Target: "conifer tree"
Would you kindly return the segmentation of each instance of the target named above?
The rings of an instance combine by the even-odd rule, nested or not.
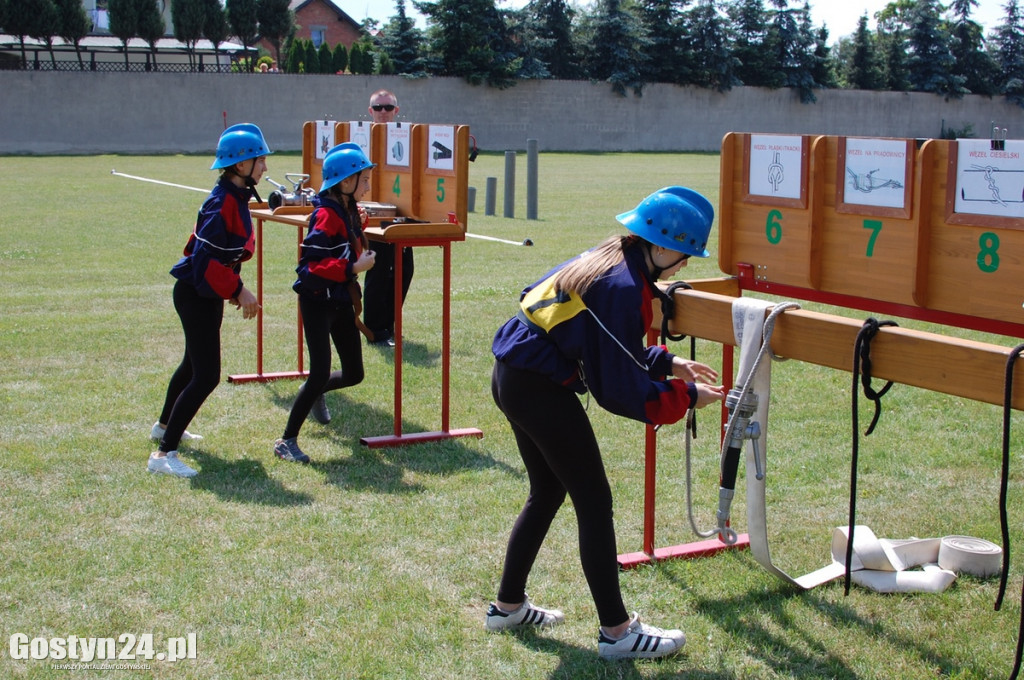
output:
[[[206,20],[207,4],[206,0],[174,0],[171,6],[171,15],[173,27],[173,34],[176,40],[184,44],[189,60],[190,70],[195,70],[195,51],[196,43],[203,37]],[[211,0],[214,2],[219,4],[218,0]]]
[[[766,62],[768,17],[762,0],[738,0],[728,6],[727,13],[729,17],[734,37],[732,45],[733,54],[738,61],[736,74],[742,85],[751,86],[769,86],[773,80],[773,72]]]
[[[320,67],[320,73],[325,74],[331,74],[335,73],[334,66],[334,58],[333,51],[327,42],[322,42],[318,51],[318,59]]]
[[[153,58],[152,65],[156,66],[156,42],[165,35],[165,24],[156,0],[137,0],[138,32],[138,36],[148,44]],[[146,70],[150,68],[149,62]]]
[[[248,56],[250,46],[255,44],[258,36],[258,20],[256,0],[226,0],[226,6],[228,21],[232,31],[242,45],[244,53]],[[255,60],[246,58],[247,69],[251,72],[254,68]]]
[[[639,0],[635,9],[640,23],[646,37],[644,48],[645,55],[643,80],[650,82],[675,83],[688,82],[690,76],[686,72],[684,38],[685,29],[682,11],[689,0]]]
[[[997,92],[998,69],[994,60],[986,51],[982,27],[970,18],[972,9],[978,5],[977,0],[953,0],[950,9],[953,15],[948,29],[950,50],[954,61],[952,69],[953,74],[963,78],[965,88],[972,93],[992,96]]]
[[[127,45],[130,40],[138,35],[138,16],[134,0],[108,0],[109,30],[113,35],[121,40],[125,58],[125,70],[129,70],[129,61]]]
[[[996,51],[996,59],[1002,71],[1002,79],[1000,90],[1006,99],[1024,108],[1024,27],[1017,0],[1007,0],[1003,22],[996,29],[993,35]]]
[[[536,19],[535,24],[536,57],[544,63],[551,77],[558,79],[574,79],[582,76],[578,47],[573,39],[572,23],[576,11],[563,0],[534,0],[529,6]]]
[[[423,75],[426,69],[422,55],[424,40],[422,31],[416,27],[416,22],[407,15],[406,4],[405,0],[395,0],[396,12],[382,30],[382,36],[380,40],[380,49],[389,57],[394,73],[412,75]]]
[[[518,65],[515,61],[515,52],[510,44],[507,27],[493,0],[438,0],[421,2],[414,0],[413,4],[432,24],[427,44],[428,66],[434,74],[461,77],[473,84],[485,83],[498,87],[506,87],[513,84]]]
[[[586,64],[590,77],[610,83],[615,93],[625,96],[627,88],[631,88],[638,97],[642,94],[644,65],[645,60],[644,51],[645,41],[641,35],[638,23],[623,7],[620,0],[599,0],[595,8],[593,42],[587,46]]]
[[[59,34],[62,39],[74,46],[81,71],[85,69],[80,46],[81,40],[86,37],[91,29],[92,24],[81,0],[55,0],[59,16]]]
[[[718,12],[714,0],[700,0],[698,5],[687,13],[686,49],[687,71],[690,75],[690,83],[723,92],[741,84],[735,73],[737,62],[730,49],[728,31],[722,17]]]
[[[884,84],[881,72],[878,66],[874,40],[868,28],[868,17],[866,13],[859,18],[857,29],[853,38],[853,50],[850,61],[844,67],[843,77],[847,87],[860,90],[876,90],[883,89]]]
[[[913,90],[940,94],[948,98],[958,98],[966,93],[963,83],[963,77],[955,75],[953,71],[954,62],[940,18],[941,5],[938,0],[917,0],[911,15],[911,26],[909,36],[910,53],[907,62],[910,84]]]
[[[220,52],[219,48],[221,44],[227,41],[230,32],[226,12],[219,0],[202,0],[203,8],[203,24],[202,35],[213,44],[218,73],[221,68]]]
[[[276,60],[281,64],[281,47],[284,40],[296,30],[293,12],[290,8],[289,0],[257,0],[257,16],[259,35],[270,43],[273,48]]]
[[[332,67],[334,73],[343,74],[348,67],[349,59],[348,51],[343,43],[340,43],[336,45],[332,54]]]
[[[319,54],[318,50],[314,45],[312,41],[306,41],[305,46],[305,52],[303,60],[305,68],[304,70],[306,74],[317,74],[321,72],[320,67]]]

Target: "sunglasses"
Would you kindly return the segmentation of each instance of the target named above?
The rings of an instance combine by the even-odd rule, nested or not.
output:
[[[394,110],[396,106],[392,104],[380,104],[376,105],[371,105],[372,110],[377,112],[384,111],[390,112]]]

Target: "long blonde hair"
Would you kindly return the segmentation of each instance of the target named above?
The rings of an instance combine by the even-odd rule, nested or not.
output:
[[[555,286],[557,290],[574,292],[582,296],[590,287],[613,269],[623,263],[625,250],[635,246],[640,240],[638,236],[630,234],[611,237],[567,265],[555,275]]]

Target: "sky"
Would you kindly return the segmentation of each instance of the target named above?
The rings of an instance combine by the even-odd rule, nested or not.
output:
[[[826,25],[829,30],[831,44],[840,37],[851,34],[856,30],[858,20],[866,11],[869,18],[869,28],[873,30],[875,25],[873,14],[888,5],[888,0],[813,0],[809,3],[811,10],[811,19],[814,26]],[[377,19],[383,24],[396,13],[396,0],[334,0],[335,4],[357,21],[361,21],[367,17]],[[972,13],[972,18],[983,26],[986,35],[1001,22],[1005,13],[1004,6],[1007,0],[980,0]],[[421,29],[426,26],[424,18],[416,12],[411,0],[406,0],[406,11],[409,16],[416,19]],[[525,6],[529,0],[498,0],[498,7],[511,9]],[[799,0],[790,1],[790,7],[798,6]],[[588,4],[575,0],[580,4]]]

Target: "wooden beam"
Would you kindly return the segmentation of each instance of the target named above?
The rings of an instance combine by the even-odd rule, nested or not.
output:
[[[898,327],[882,327],[870,346],[873,378],[903,384],[1001,406],[1004,401],[1006,363],[1015,345],[1002,346]],[[863,321],[801,309],[788,311],[777,317],[771,341],[772,351],[778,356],[852,372],[856,338],[863,325]],[[674,313],[670,327],[671,331],[728,345],[735,345],[732,324],[732,296],[697,290],[697,284],[695,290],[676,290]],[[1014,365],[1014,390],[1012,407],[1024,411],[1024,358]]]

